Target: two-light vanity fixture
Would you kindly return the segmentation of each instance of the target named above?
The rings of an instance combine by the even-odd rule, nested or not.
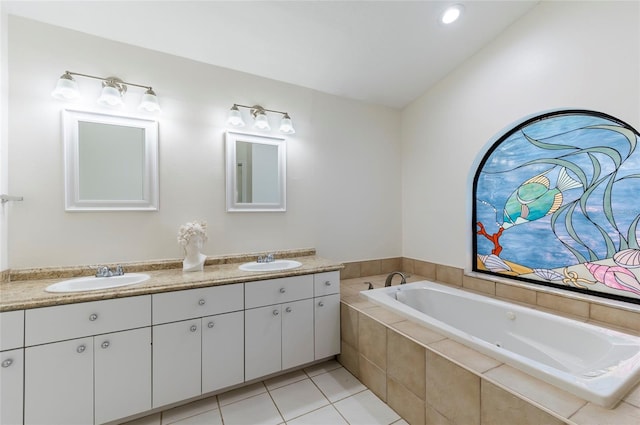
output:
[[[259,105],[250,106],[238,104],[234,104],[230,110],[227,122],[230,126],[237,127],[244,127],[245,123],[242,117],[239,107],[249,109],[254,119],[254,128],[261,130],[267,131],[271,129],[266,112],[276,113],[282,115],[279,128],[280,133],[291,134],[295,133],[290,116],[285,112],[267,109]]]
[[[68,71],[66,71],[58,80],[56,87],[52,93],[52,97],[63,100],[74,100],[80,97],[77,83],[73,77],[74,75],[84,77],[100,80],[102,81],[102,90],[97,102],[101,105],[111,107],[120,107],[124,104],[123,97],[127,90],[127,86],[133,86],[146,89],[143,95],[138,109],[143,111],[154,112],[160,111],[160,107],[158,103],[156,94],[150,86],[141,85],[122,81],[122,80],[116,77],[100,77]]]

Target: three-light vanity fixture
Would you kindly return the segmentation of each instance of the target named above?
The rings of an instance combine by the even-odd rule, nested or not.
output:
[[[56,87],[52,93],[52,97],[63,100],[74,100],[80,97],[77,83],[72,76],[78,76],[90,78],[102,81],[102,90],[97,102],[101,105],[111,107],[120,107],[124,104],[123,97],[127,90],[127,86],[133,86],[142,88],[146,90],[142,96],[141,103],[137,109],[150,112],[156,112],[160,111],[160,107],[158,103],[157,97],[151,86],[148,86],[125,82],[116,77],[100,77],[68,71],[66,71],[58,80]]]
[[[239,108],[245,108],[249,110],[254,119],[254,128],[267,131],[271,129],[266,112],[276,113],[282,115],[279,128],[279,132],[286,134],[293,134],[295,131],[290,117],[287,112],[273,110],[267,109],[259,105],[250,106],[238,104],[234,104],[230,110],[227,122],[230,126],[237,127],[242,127],[246,126]]]

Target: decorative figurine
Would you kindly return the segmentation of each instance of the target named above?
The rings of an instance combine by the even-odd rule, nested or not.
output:
[[[207,223],[203,221],[193,221],[180,226],[177,239],[179,244],[183,246],[185,253],[185,258],[183,261],[183,271],[185,272],[202,271],[207,257],[206,255],[200,252],[207,239],[206,231]]]

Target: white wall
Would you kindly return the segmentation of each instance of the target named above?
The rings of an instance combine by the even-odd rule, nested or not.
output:
[[[183,255],[175,239],[180,224],[196,219],[210,223],[205,253],[212,255],[267,250],[315,247],[320,255],[342,261],[400,256],[401,246],[400,112],[391,109],[364,104],[269,80],[10,16],[8,49],[9,83],[9,183],[12,194],[24,196],[24,201],[13,206],[9,229],[9,268],[21,268],[174,258]],[[158,116],[160,132],[160,212],[69,213],[64,211],[61,112],[65,108],[98,110],[95,100],[99,91],[98,81],[77,78],[85,100],[71,106],[51,98],[50,94],[59,76],[66,70],[102,76],[115,75],[127,81],[154,86],[164,110]],[[288,163],[287,213],[229,213],[225,212],[224,137],[226,114],[233,103],[262,105],[266,108],[289,111],[298,133],[287,137]],[[124,111],[134,112],[141,93],[131,88]]]
[[[0,194],[7,193],[8,178],[7,141],[7,100],[8,75],[7,58],[7,17],[1,1],[0,3]],[[8,259],[8,217],[11,206],[7,204],[0,204],[0,272],[9,268]]]
[[[567,107],[595,110],[611,114],[640,131],[640,2],[554,2],[543,2],[509,28],[489,45],[403,111],[402,122],[403,216],[403,256],[464,268],[470,267],[470,236],[472,232],[470,209],[470,186],[477,161],[488,148],[488,142],[523,117],[548,110]]]

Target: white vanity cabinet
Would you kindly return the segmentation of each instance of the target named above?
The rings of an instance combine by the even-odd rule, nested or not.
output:
[[[313,275],[299,276],[245,283],[245,377],[247,381],[299,365],[314,361],[313,316]]]
[[[6,425],[23,424],[23,377],[24,365],[23,361],[24,355],[24,310],[13,311],[0,313],[0,424]]]
[[[149,410],[151,406],[151,296],[140,296],[120,299],[81,303],[27,310],[25,314],[25,341],[24,424],[56,423],[73,424],[101,423]]]
[[[317,360],[329,357],[340,353],[340,296],[339,292],[340,284],[339,271],[314,274],[314,327],[315,359]]]
[[[222,388],[244,382],[244,353],[243,338],[244,324],[242,311],[244,307],[244,292],[242,284],[232,284],[152,295],[153,309],[153,407],[158,407]]]

